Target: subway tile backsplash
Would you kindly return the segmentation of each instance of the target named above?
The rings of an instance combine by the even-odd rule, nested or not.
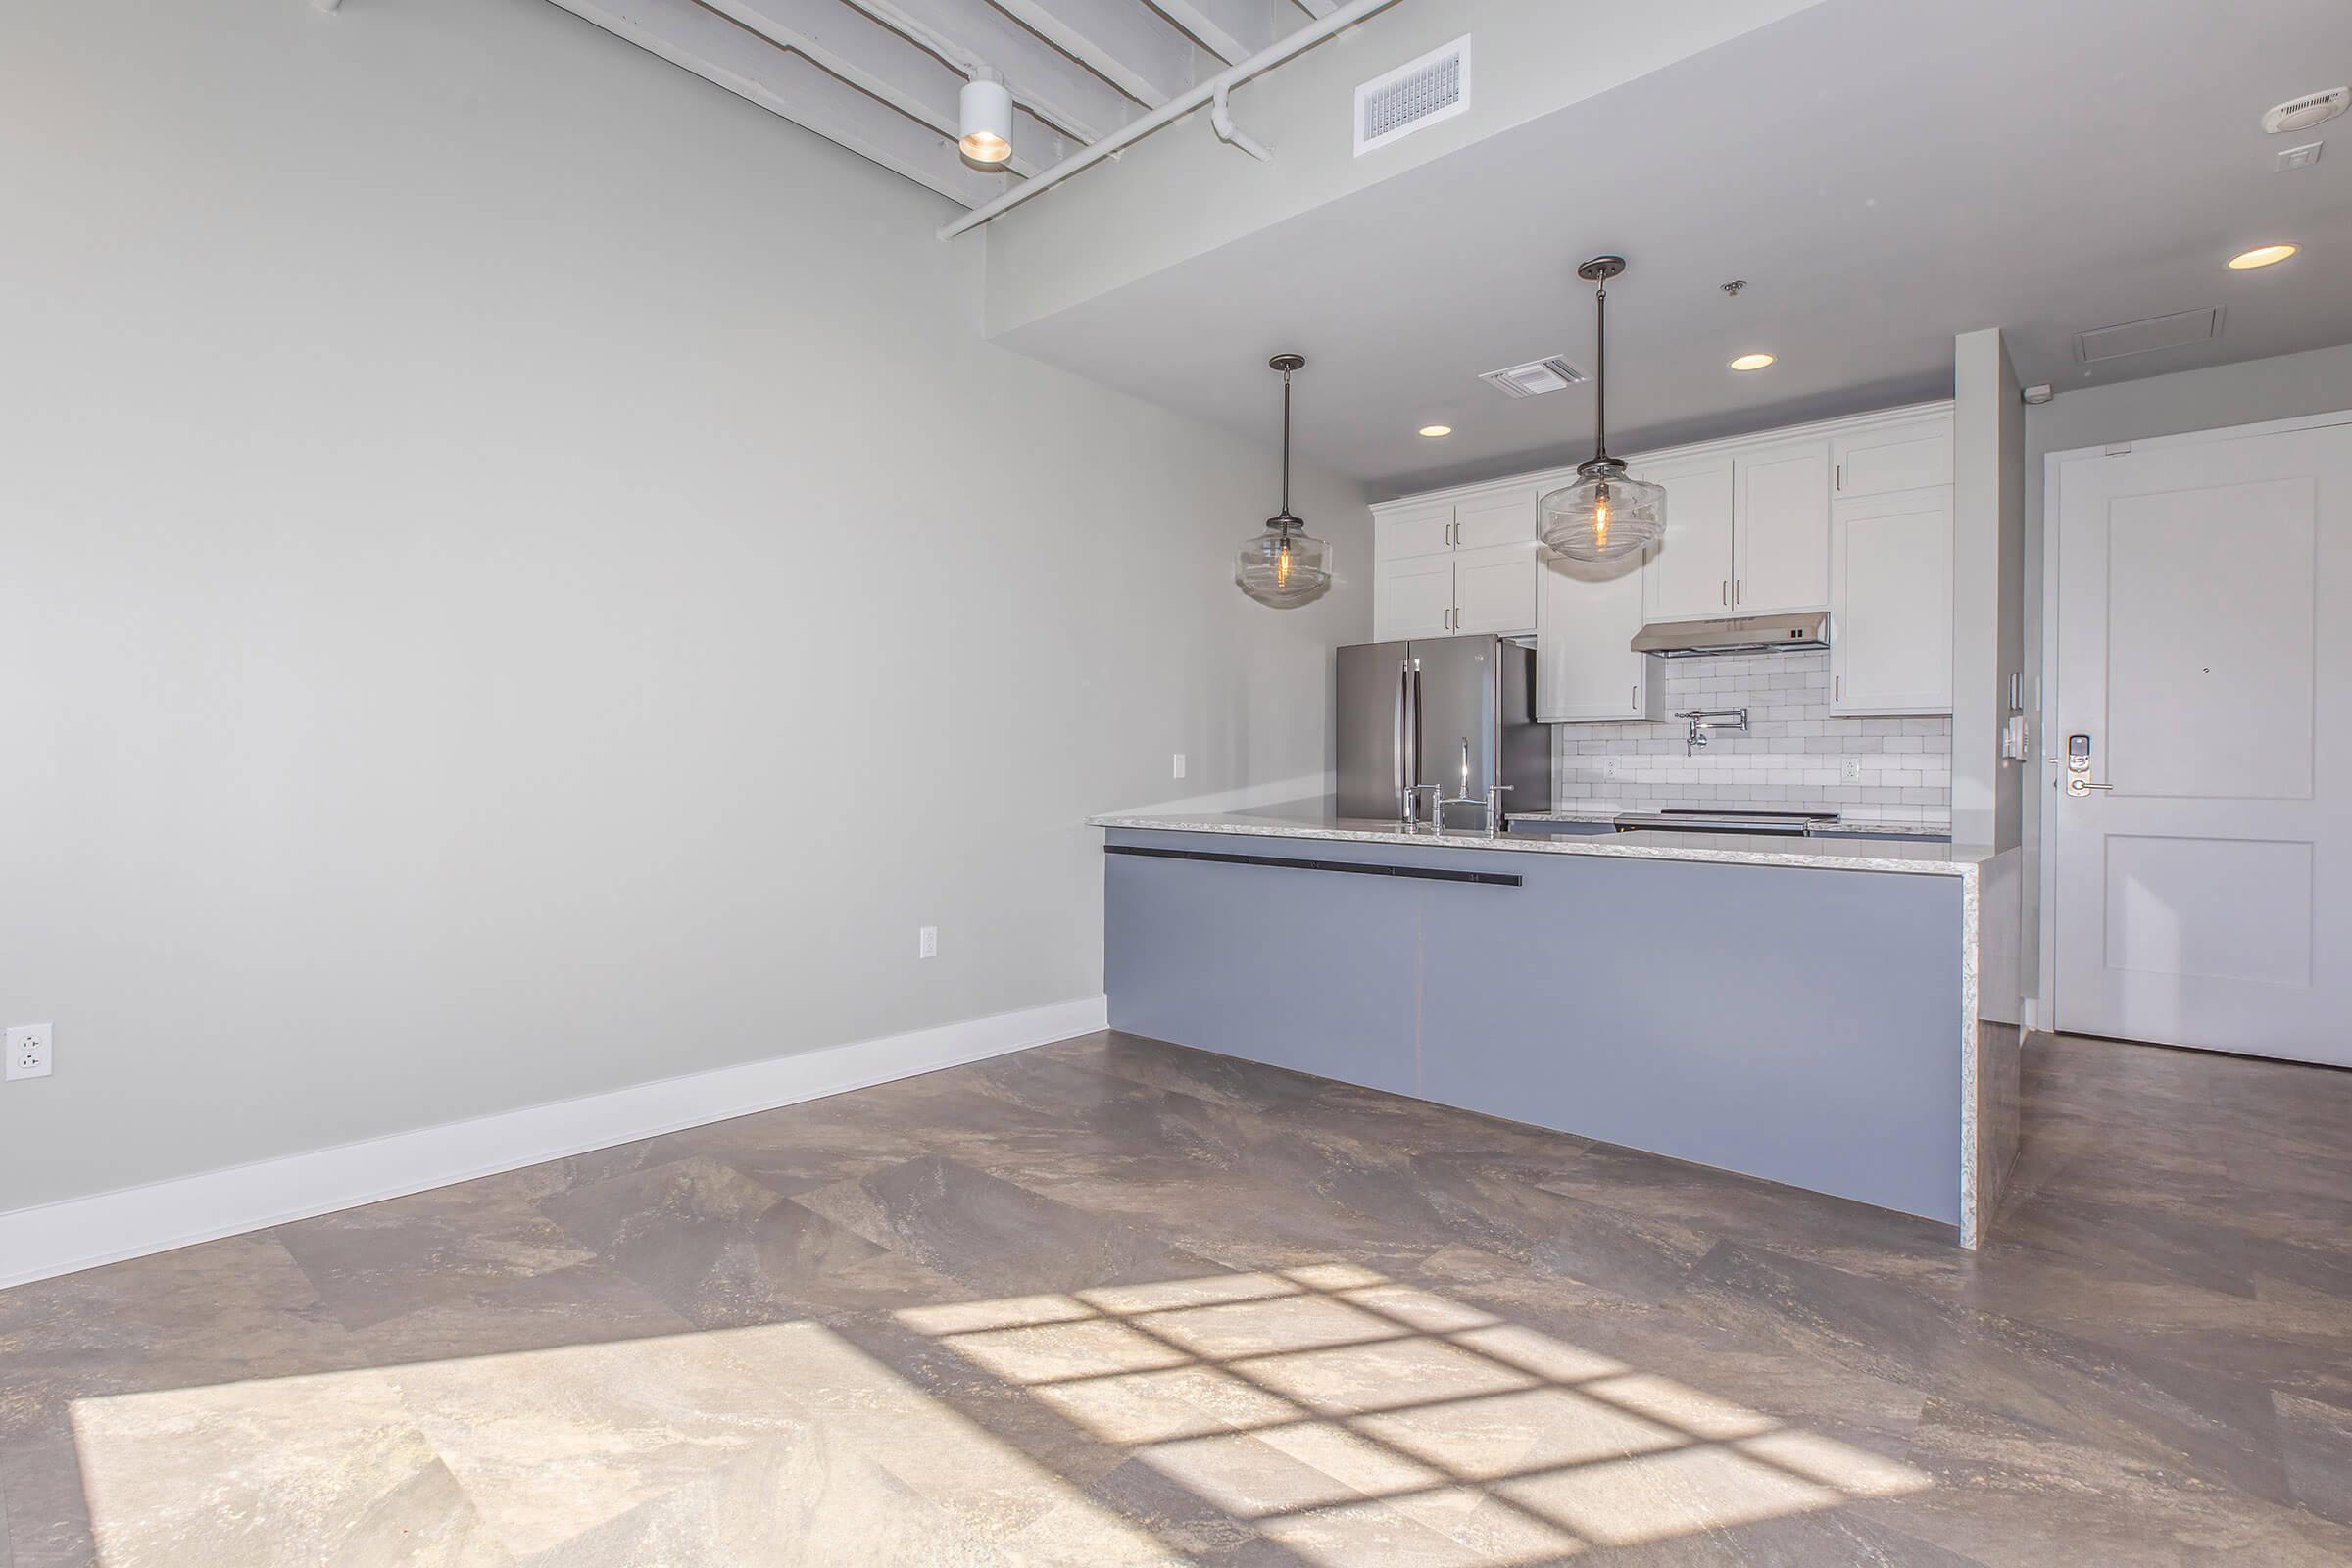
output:
[[[1555,809],[1643,809],[1671,806],[1834,809],[1849,820],[1949,827],[1951,729],[1949,716],[1899,718],[1832,718],[1829,708],[1829,652],[1664,660],[1664,710],[1748,708],[1747,734],[1717,733],[1706,748],[1686,757],[1687,724],[1677,720],[1553,726]],[[1849,758],[1859,763],[1860,782],[1847,782],[1844,770]]]

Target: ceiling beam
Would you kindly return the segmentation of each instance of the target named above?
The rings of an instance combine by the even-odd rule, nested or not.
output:
[[[1288,0],[1149,0],[1152,7],[1227,65],[1236,65],[1271,45],[1286,20],[1295,23],[1298,14]],[[1277,21],[1276,6],[1280,6],[1283,20]]]
[[[937,133],[840,80],[806,58],[781,49],[691,0],[553,0],[559,7],[772,113],[866,158],[967,208],[977,206],[1005,190],[1013,176],[972,172]]]
[[[1091,142],[1126,123],[1132,107],[1121,92],[982,0],[846,0],[851,5],[966,74],[983,63],[1003,73],[1015,103],[1075,141]]]
[[[1155,108],[1194,85],[1198,48],[1157,14],[1128,0],[995,0],[1002,10],[1148,108]]]
[[[839,0],[701,0],[702,4],[775,44],[802,55],[844,81],[898,110],[951,143],[960,136],[958,97],[966,78],[935,55]],[[1059,134],[1030,117],[1025,127],[1015,124],[1012,170],[1025,176],[1061,160],[1070,150]]]

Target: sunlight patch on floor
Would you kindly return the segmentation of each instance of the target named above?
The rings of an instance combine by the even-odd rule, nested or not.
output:
[[[799,1322],[74,1400],[71,1417],[94,1534],[105,1568],[370,1562],[494,1568],[542,1551],[568,1563],[766,1565],[1057,1563],[1155,1568],[1184,1561],[1149,1534],[821,1325]]]
[[[1902,1462],[1778,1422],[1763,1412],[1352,1264],[1331,1264],[1082,1291],[1069,1296],[909,1309],[898,1317],[1033,1396],[1099,1441],[1122,1446],[1205,1501],[1317,1564],[1392,1563],[1407,1568],[1519,1568],[1603,1547],[1668,1540],[1925,1489],[1931,1478]]]

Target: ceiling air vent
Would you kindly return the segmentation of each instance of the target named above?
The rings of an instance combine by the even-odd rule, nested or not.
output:
[[[2077,333],[2075,344],[2077,362],[2086,364],[2206,341],[2218,335],[2223,320],[2221,308],[2211,308],[2133,321]]]
[[[1483,373],[1479,378],[1514,398],[1526,398],[1552,392],[1586,381],[1588,376],[1562,357],[1551,357],[1537,362]]]
[[[1354,154],[1359,157],[1436,122],[1466,112],[1470,103],[1471,70],[1471,39],[1467,34],[1386,74],[1360,84],[1355,91]]]
[[[2273,134],[2300,131],[2341,116],[2352,104],[2352,87],[2339,86],[2274,106],[2263,114],[2261,122],[2264,131]]]

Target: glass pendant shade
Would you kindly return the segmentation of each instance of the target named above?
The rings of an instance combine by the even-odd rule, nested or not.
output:
[[[1270,518],[1265,531],[1243,545],[1237,561],[1235,581],[1250,598],[1273,608],[1292,608],[1307,603],[1325,591],[1332,581],[1330,545],[1303,532],[1298,518]]]
[[[1544,546],[1573,560],[1592,562],[1615,561],[1642,550],[1661,539],[1666,527],[1666,493],[1662,486],[1629,477],[1622,464],[1608,459],[1581,465],[1576,482],[1544,495],[1540,500],[1541,535]]]
[[[1595,341],[1597,362],[1595,387],[1595,455],[1579,466],[1574,483],[1540,497],[1541,541],[1555,554],[1581,562],[1608,562],[1628,557],[1659,541],[1666,527],[1666,492],[1661,485],[1629,477],[1624,463],[1607,455],[1606,401],[1607,384],[1606,283],[1627,270],[1623,256],[1605,255],[1592,258],[1577,269],[1579,277],[1595,285]]]
[[[1282,449],[1283,500],[1280,512],[1265,522],[1264,531],[1245,543],[1238,554],[1235,582],[1253,601],[1277,609],[1297,608],[1322,595],[1332,583],[1332,553],[1328,544],[1305,533],[1303,520],[1290,513],[1289,498],[1292,374],[1305,364],[1302,356],[1282,353],[1269,360],[1269,367],[1282,374],[1284,387],[1283,445]]]

